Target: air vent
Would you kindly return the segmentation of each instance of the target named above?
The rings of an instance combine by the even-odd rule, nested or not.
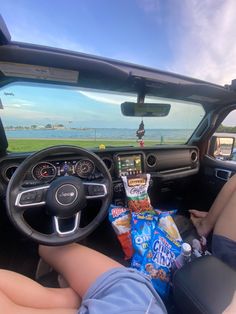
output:
[[[151,154],[150,153],[147,157],[146,161],[148,166],[149,167],[151,168],[156,166],[157,162],[157,159],[155,155]]]
[[[191,154],[191,161],[195,163],[195,161],[196,163],[198,159],[198,155],[196,151],[192,151]]]
[[[10,181],[11,178],[14,173],[18,167],[18,165],[12,165],[10,166],[9,166],[5,169],[4,174],[4,176],[5,180]]]
[[[113,160],[109,157],[103,157],[102,159],[109,171],[112,169],[113,165]]]

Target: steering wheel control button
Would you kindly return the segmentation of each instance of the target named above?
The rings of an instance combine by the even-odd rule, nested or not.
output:
[[[35,203],[39,203],[42,202],[43,198],[44,192],[43,190],[37,190],[36,192]]]
[[[76,187],[74,185],[70,184],[65,184],[58,188],[55,195],[56,201],[61,205],[65,206],[70,205],[74,203],[78,196],[78,191]]]
[[[30,189],[25,191],[20,192],[17,196],[15,203],[16,206],[21,207],[27,207],[40,206],[45,205],[45,194],[46,190],[50,187],[45,185],[46,186],[40,187],[38,187],[34,189]]]
[[[96,185],[94,186],[90,186],[89,191],[91,196],[92,195],[97,195],[95,196],[99,195],[103,195],[104,193],[104,188],[105,187]]]
[[[107,190],[105,185],[104,184],[88,183],[84,183],[85,186],[86,196],[87,199],[93,198],[97,198],[106,196],[107,194]]]
[[[20,205],[24,205],[34,203],[36,198],[36,191],[32,191],[24,193],[23,193],[20,198]]]

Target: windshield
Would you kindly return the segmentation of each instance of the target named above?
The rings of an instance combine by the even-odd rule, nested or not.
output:
[[[70,144],[88,148],[118,146],[140,146],[142,140],[142,145],[147,146],[162,144],[185,144],[204,116],[205,112],[201,104],[186,102],[179,100],[146,96],[145,102],[156,103],[167,103],[171,105],[170,111],[167,116],[159,117],[128,117],[122,115],[120,105],[124,102],[136,102],[138,96],[134,94],[125,94],[68,87],[44,84],[14,83],[3,87],[0,91],[1,107],[0,114],[9,144],[8,151],[34,151],[46,147],[59,144]],[[137,136],[141,126],[144,131],[141,138]]]

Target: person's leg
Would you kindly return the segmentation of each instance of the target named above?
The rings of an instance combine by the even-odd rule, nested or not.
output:
[[[236,175],[235,175],[229,179],[225,184],[216,198],[210,209],[208,213],[195,210],[189,210],[191,215],[191,219],[196,228],[199,235],[202,235],[207,236],[212,229],[214,228],[216,223],[224,210],[230,199],[236,191]]]
[[[16,304],[10,299],[2,292],[0,290],[0,313],[7,314],[74,314],[78,313],[78,309],[68,308],[56,308],[40,309],[29,307],[19,306],[21,305]]]
[[[49,247],[40,245],[39,252],[42,258],[62,275],[71,287],[77,292],[79,296],[83,297],[88,289],[95,281],[100,275],[115,267],[123,267],[122,265],[106,256],[100,253],[88,248],[78,244],[71,244],[66,246],[60,247]]]
[[[63,275],[73,289],[69,288],[58,289],[46,288],[26,277],[16,273],[5,270],[0,270],[0,292],[4,293],[4,295],[16,305],[41,309],[60,308],[79,308],[80,304],[80,300],[79,296],[83,296],[91,284],[95,281],[98,276],[112,268],[123,266],[104,255],[80,245],[75,244],[62,247],[40,247],[40,252],[43,258]],[[74,291],[75,290],[80,295],[77,295]]]
[[[236,241],[236,226],[235,228],[236,222],[236,193],[233,193],[230,198],[229,198],[227,203],[218,218],[215,225],[213,233],[218,235],[223,236],[234,241]]]
[[[217,221],[213,232],[212,243],[212,254],[214,255],[226,263],[231,267],[236,270],[236,230],[235,226],[236,218],[236,193],[234,193],[229,200],[229,201],[222,212]]]
[[[49,288],[44,287],[32,280],[24,276],[14,272],[0,269],[0,291],[14,303],[25,307],[42,308],[50,309],[51,308],[79,308],[80,304],[80,299],[78,295],[70,288],[57,289]]]

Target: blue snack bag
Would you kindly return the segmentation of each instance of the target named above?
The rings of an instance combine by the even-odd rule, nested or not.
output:
[[[153,214],[147,213],[149,212],[145,212],[143,213],[132,213],[131,228],[132,243],[134,251],[135,252],[132,259],[131,263],[131,267],[141,270],[143,262],[144,257],[146,253],[149,249],[149,246],[153,230],[155,226],[154,218]]]
[[[166,298],[168,295],[170,287],[171,273],[171,269],[176,257],[180,254],[181,250],[181,242],[175,240],[170,237],[167,233],[157,226],[158,222],[157,222],[156,226],[153,230],[152,235],[150,242],[149,247],[144,257],[141,269],[141,271],[149,275],[152,281],[154,287],[161,297]]]

